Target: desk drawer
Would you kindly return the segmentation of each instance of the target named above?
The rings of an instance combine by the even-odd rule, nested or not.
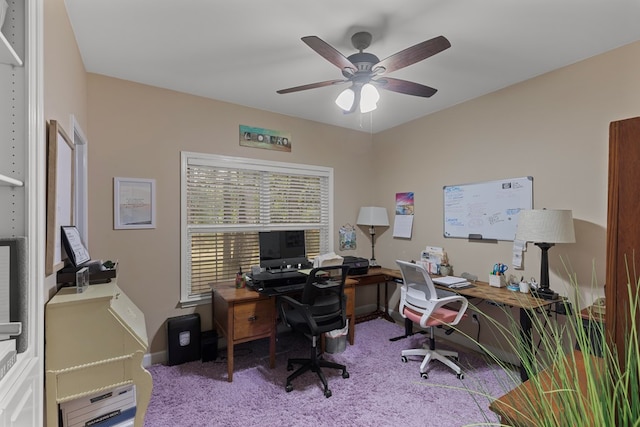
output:
[[[233,314],[234,318],[234,341],[242,340],[256,336],[269,334],[274,325],[274,301],[271,299],[247,302],[235,305]]]

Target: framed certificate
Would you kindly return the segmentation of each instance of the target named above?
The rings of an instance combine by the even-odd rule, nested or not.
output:
[[[64,248],[70,260],[75,267],[81,265],[90,260],[90,257],[88,252],[81,240],[78,229],[74,226],[62,226],[61,231]]]
[[[145,179],[114,177],[114,229],[133,229],[156,228],[155,179]]]

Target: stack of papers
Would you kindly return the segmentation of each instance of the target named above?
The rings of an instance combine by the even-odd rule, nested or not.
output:
[[[441,277],[436,277],[432,279],[434,283],[451,288],[460,288],[469,286],[470,284],[465,278],[453,276],[445,276]]]

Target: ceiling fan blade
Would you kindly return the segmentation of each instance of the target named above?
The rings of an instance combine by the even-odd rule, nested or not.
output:
[[[437,89],[413,82],[393,78],[386,77],[371,81],[376,86],[386,90],[411,95],[423,97],[430,97],[436,93]]]
[[[304,85],[288,88],[287,89],[277,90],[277,94],[285,94],[295,92],[322,87],[344,83],[350,81],[346,79],[338,79],[336,80],[332,80],[320,82]]]
[[[357,67],[343,55],[333,47],[316,36],[307,36],[300,39],[315,51],[330,62],[342,70],[351,70],[350,74],[356,73]]]
[[[450,42],[443,36],[439,36],[415,45],[403,50],[380,61],[371,68],[374,70],[379,69],[378,74],[388,73],[408,66],[434,55],[450,47]]]

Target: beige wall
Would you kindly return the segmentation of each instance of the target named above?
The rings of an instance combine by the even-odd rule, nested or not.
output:
[[[72,137],[71,116],[75,116],[76,121],[86,133],[87,127],[87,101],[86,84],[87,76],[85,70],[66,11],[63,0],[48,0],[44,2],[44,34],[44,65],[43,69],[44,93],[44,115],[46,120],[56,120],[70,137]],[[56,289],[55,276],[51,275],[45,281],[46,290],[43,294],[52,296]]]
[[[89,152],[90,186],[89,209],[90,251],[92,258],[119,260],[118,283],[145,314],[152,352],[164,350],[166,341],[165,320],[170,317],[190,313],[195,309],[178,309],[180,290],[180,150],[334,167],[335,187],[335,226],[334,239],[337,244],[337,229],[341,224],[354,223],[360,206],[367,203],[373,195],[370,184],[375,176],[369,166],[372,162],[371,135],[216,101],[93,74],[88,75],[91,147]],[[152,178],[156,180],[157,204],[157,228],[152,230],[113,230],[113,177]],[[243,147],[239,145],[239,124],[291,131],[293,145],[291,153]],[[204,330],[211,328],[211,311],[209,305],[196,308],[201,315]],[[364,245],[363,254],[367,255],[368,246]],[[369,238],[361,234],[361,242]]]
[[[470,272],[484,279],[495,262],[511,263],[512,242],[480,243],[443,237],[443,186],[448,185],[525,176],[534,176],[534,208],[572,209],[575,220],[576,244],[557,245],[550,250],[551,288],[564,295],[572,296],[567,286],[567,276],[560,257],[570,264],[569,269],[577,274],[581,300],[588,304],[597,296],[603,296],[607,203],[608,128],[611,121],[640,115],[640,43],[635,43],[462,104],[374,136],[374,168],[380,171],[375,180],[376,193],[372,202],[392,209],[395,192],[415,191],[415,220],[412,240],[394,239],[389,231],[380,236],[376,248],[377,258],[385,265],[391,265],[395,259],[416,259],[426,245],[443,246],[448,252],[455,273]],[[530,244],[524,259],[524,271],[514,271],[519,276],[540,278],[540,249]],[[595,264],[597,289],[592,289],[592,269]]]

